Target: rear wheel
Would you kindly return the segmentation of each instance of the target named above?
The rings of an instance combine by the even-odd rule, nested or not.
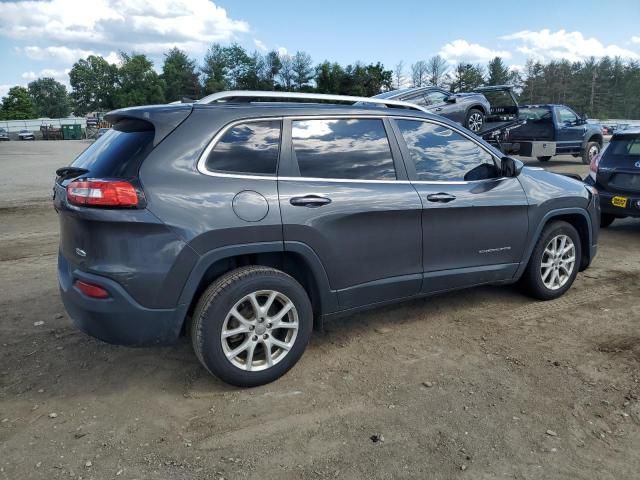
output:
[[[252,387],[272,382],[287,372],[301,357],[311,335],[313,320],[311,303],[303,287],[294,279],[283,272],[269,267],[253,266],[236,269],[224,275],[214,282],[202,295],[195,309],[191,331],[193,348],[199,360],[208,371],[226,382],[240,387]]]
[[[582,155],[582,163],[589,165],[595,156],[596,156],[600,153],[601,147],[598,142],[588,142],[584,151]]]
[[[539,160],[537,161],[543,162],[547,162],[553,157],[551,156],[540,156],[536,158]]]
[[[479,133],[481,131],[484,124],[484,115],[482,111],[474,108],[475,109],[470,109],[468,113],[466,118],[465,125],[469,130],[475,133]]]
[[[600,227],[602,228],[606,228],[610,226],[616,218],[614,215],[605,213],[601,213],[600,223]]]
[[[579,236],[575,228],[569,223],[562,221],[556,221],[546,226],[539,238],[533,251],[526,270],[521,280],[521,284],[528,295],[543,300],[549,300],[557,298],[564,294],[572,285],[577,275],[581,258],[581,245]]]

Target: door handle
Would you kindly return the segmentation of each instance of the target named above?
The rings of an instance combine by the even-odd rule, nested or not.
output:
[[[300,197],[292,197],[290,200],[290,204],[294,206],[302,206],[312,208],[316,208],[321,206],[326,205],[331,203],[331,199],[325,197],[314,195],[308,195]]]
[[[457,198],[453,195],[446,193],[440,192],[442,193],[438,193],[432,194],[427,195],[427,200],[433,202],[447,203],[452,201],[456,199]]]
[[[439,108],[435,108],[435,111],[440,111],[444,108],[441,107],[437,107]]]

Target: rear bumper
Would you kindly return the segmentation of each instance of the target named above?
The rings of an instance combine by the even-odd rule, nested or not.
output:
[[[135,346],[162,345],[171,344],[177,341],[182,325],[183,309],[149,309],[138,304],[118,283],[104,277],[87,273],[73,268],[62,255],[58,255],[58,277],[61,296],[65,307],[74,324],[85,333],[111,344]],[[106,299],[96,299],[88,297],[75,288],[73,284],[78,279],[99,285],[109,291],[110,297]]]
[[[616,194],[599,190],[601,210],[604,213],[611,214],[622,217],[627,216],[640,217],[640,194],[624,194],[620,193]],[[612,198],[616,196],[627,198],[627,208],[617,207],[612,204]]]

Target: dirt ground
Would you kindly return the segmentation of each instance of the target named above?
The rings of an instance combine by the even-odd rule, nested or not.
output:
[[[263,387],[243,390],[230,387],[209,376],[199,364],[186,341],[174,347],[139,349],[111,346],[84,335],[72,326],[59,300],[55,270],[58,224],[49,199],[54,168],[67,164],[86,144],[79,142],[0,143],[0,396],[0,479],[247,479],[379,479],[402,478],[435,479],[632,479],[640,476],[640,220],[618,221],[601,235],[600,252],[592,267],[580,275],[567,295],[553,302],[534,302],[509,287],[487,287],[414,301],[361,314],[328,324],[325,332],[316,334],[299,364],[281,380]],[[587,167],[569,157],[548,163],[548,168],[585,174]]]

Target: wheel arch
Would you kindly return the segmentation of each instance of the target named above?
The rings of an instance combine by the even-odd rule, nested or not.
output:
[[[243,266],[254,265],[268,266],[282,271],[290,275],[300,283],[308,294],[314,310],[314,324],[315,328],[321,328],[321,319],[323,314],[334,312],[337,308],[337,302],[333,293],[329,287],[328,278],[319,259],[310,247],[296,242],[286,242],[292,244],[285,250],[282,242],[266,242],[252,244],[228,246],[213,250],[201,256],[189,276],[180,296],[179,304],[181,309],[181,328],[183,332],[188,324],[187,320],[193,312],[200,296],[215,279],[230,271]]]
[[[603,136],[601,133],[597,132],[593,132],[589,135],[585,135],[585,139],[583,142],[582,149],[584,150],[588,144],[588,143],[592,142],[596,142],[598,143],[600,147],[602,147],[604,140]]]
[[[580,236],[582,257],[579,271],[581,271],[589,265],[592,240],[592,227],[591,220],[587,211],[580,208],[565,208],[550,211],[545,214],[539,223],[534,235],[530,239],[525,255],[515,277],[517,279],[521,277],[529,262],[537,241],[545,227],[553,221],[564,221],[572,225],[577,231]]]

